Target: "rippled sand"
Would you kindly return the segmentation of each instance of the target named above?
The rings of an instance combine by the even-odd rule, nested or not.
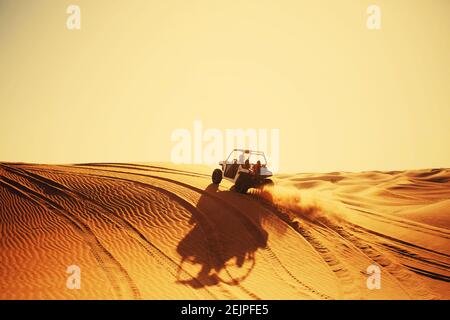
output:
[[[0,163],[0,299],[417,299],[450,298],[450,170],[443,169],[414,171],[278,175],[274,180],[275,188],[251,191],[246,196],[230,191],[231,183],[223,181],[219,188],[211,184],[210,169],[197,166],[177,166],[166,164],[91,164],[60,166]],[[367,288],[367,267],[374,264],[381,269],[381,289],[372,291]],[[67,289],[67,267],[75,264],[81,269],[81,290]]]

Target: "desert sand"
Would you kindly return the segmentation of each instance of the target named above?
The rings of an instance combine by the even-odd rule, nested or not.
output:
[[[203,166],[177,166],[169,164],[126,164],[100,163],[69,165],[39,165],[19,163],[1,163],[0,168],[0,299],[450,299],[450,169],[440,169],[412,171],[310,174],[281,174],[274,177],[275,187],[263,190],[251,189],[246,196],[230,191],[232,184],[224,180],[219,187],[211,184],[211,169]],[[367,287],[367,267],[374,264],[380,268],[381,288],[372,290]],[[81,273],[81,289],[66,288],[69,265],[79,265]]]

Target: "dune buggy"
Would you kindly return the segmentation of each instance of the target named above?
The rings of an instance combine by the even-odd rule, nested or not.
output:
[[[215,169],[212,174],[212,182],[219,185],[223,178],[235,183],[234,184],[234,190],[240,193],[246,193],[249,188],[258,188],[268,184],[271,185],[274,183],[268,178],[272,176],[272,172],[267,167],[267,161],[263,152],[240,149],[234,149],[225,161],[220,161],[219,164],[222,167],[219,169]]]

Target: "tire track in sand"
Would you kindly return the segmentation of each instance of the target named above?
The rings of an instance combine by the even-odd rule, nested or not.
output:
[[[72,190],[61,184],[53,180],[31,172],[22,168],[9,168],[9,170],[25,178],[40,184],[44,185],[48,188],[60,192],[77,200],[80,200],[84,203],[89,203],[104,217],[127,232],[129,236],[133,238],[146,252],[152,256],[163,269],[168,271],[172,276],[176,276],[181,272],[186,274],[202,285],[201,281],[185,270],[180,268],[181,266],[175,261],[161,250],[149,240],[145,236],[145,235],[136,228],[128,221],[116,215],[115,213],[88,196],[80,192]],[[222,288],[224,295],[232,299],[235,298],[231,293],[224,288]],[[207,289],[205,285],[205,289],[212,299],[217,299],[217,296]],[[166,193],[165,189],[154,187],[153,190],[156,190],[162,193]],[[196,209],[188,206],[183,206],[189,211]],[[102,176],[102,178],[117,179]],[[182,205],[186,203],[179,201]],[[65,174],[73,174],[71,173],[65,172]]]
[[[335,259],[339,259],[329,249],[322,245],[320,241],[316,238],[303,226],[294,220],[291,216],[298,217],[299,215],[308,221],[313,225],[322,226],[344,241],[348,245],[364,256],[369,260],[381,267],[381,269],[388,273],[402,291],[409,297],[413,299],[433,299],[437,297],[434,294],[422,285],[420,283],[409,270],[391,259],[385,254],[363,239],[357,236],[349,230],[353,227],[359,227],[349,222],[340,222],[344,225],[339,225],[333,222],[329,219],[320,219],[311,220],[300,212],[292,212],[288,209],[278,208],[269,203],[263,199],[265,205],[274,207],[274,213],[279,215],[279,217],[311,241],[311,244],[316,247],[318,251],[324,253],[324,259],[330,258],[331,267],[335,263]],[[348,281],[352,274],[347,270],[342,270],[345,272],[344,277]],[[347,224],[348,228],[343,227]]]
[[[84,169],[109,172],[135,176],[140,176],[164,181],[189,189],[204,196],[211,198],[222,205],[227,207],[243,224],[246,227],[250,234],[254,235],[257,242],[262,240],[257,238],[260,233],[257,226],[243,213],[238,209],[224,200],[213,194],[211,194],[201,189],[186,183],[173,179],[159,176],[115,170],[104,169],[100,169],[96,167],[95,169],[89,168]],[[270,262],[270,263],[274,268],[275,273],[286,283],[290,284],[290,281],[287,281],[285,274],[286,274],[288,279],[292,280],[304,290],[299,291],[305,294],[304,289],[313,296],[323,299],[333,299],[329,296],[319,292],[306,284],[296,277],[284,266],[279,258],[268,245],[267,247],[263,249],[265,259]],[[125,180],[136,183],[136,180],[125,179]],[[108,167],[112,167],[112,165],[108,165]],[[117,167],[121,169],[121,166]],[[144,183],[143,183],[145,185],[149,185]],[[103,177],[105,176],[99,175]]]
[[[101,243],[87,224],[74,216],[67,211],[57,203],[23,185],[0,174],[0,183],[12,192],[21,196],[28,200],[53,212],[68,222],[82,237],[91,249],[93,255],[100,265],[111,284],[114,291],[119,299],[126,297],[127,293],[135,299],[140,299],[140,293],[136,285],[123,267],[105,247]],[[116,274],[121,274],[121,277],[117,277]]]
[[[98,178],[107,179],[117,181],[124,181],[135,185],[139,185],[145,189],[149,189],[156,190],[172,198],[172,200],[176,201],[192,214],[197,217],[205,216],[195,206],[195,205],[184,199],[179,196],[178,194],[171,192],[164,188],[151,185],[147,184],[134,180],[127,179],[101,175],[89,174],[90,176],[94,176]],[[179,264],[166,255],[160,250],[158,248],[158,251],[170,260],[169,264],[177,266],[178,272],[184,272],[203,286],[202,282],[194,276],[183,269],[181,264]],[[230,278],[232,279],[231,283],[239,288],[247,295],[252,299],[261,299],[257,295],[239,284],[231,274],[229,274]],[[208,241],[214,248],[213,252],[221,252],[220,247],[219,242],[209,236],[208,237],[210,241]],[[235,299],[236,297],[224,287],[219,283],[219,286],[224,293],[228,298]],[[215,233],[211,231],[209,231],[204,234],[206,235]],[[172,275],[176,277],[178,273],[174,271]],[[75,175],[81,175],[79,174],[69,173]],[[63,173],[68,174],[67,171]],[[213,295],[214,298],[218,298],[216,297]]]
[[[273,214],[289,227],[302,236],[319,255],[336,277],[341,285],[342,285],[341,292],[344,298],[349,299],[356,299],[361,298],[362,294],[356,283],[355,279],[348,268],[346,268],[344,263],[328,248],[307,228],[290,217],[289,210],[284,210],[273,205],[273,204],[262,198],[258,198],[260,204],[268,209]]]

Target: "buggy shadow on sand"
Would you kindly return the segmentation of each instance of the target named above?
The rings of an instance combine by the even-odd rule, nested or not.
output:
[[[256,264],[256,252],[267,246],[269,236],[262,223],[264,211],[254,209],[253,214],[226,204],[236,200],[236,194],[228,190],[220,191],[217,184],[210,184],[204,191],[191,215],[189,223],[193,226],[189,233],[178,243],[177,252],[182,257],[177,275],[177,282],[189,285],[196,289],[208,286],[215,286],[221,283],[237,286],[251,274]],[[185,270],[190,270],[188,274]]]
[[[234,149],[229,155],[226,160],[218,162],[221,168],[215,169],[212,174],[212,182],[218,185],[224,178],[234,183],[234,188],[237,192],[245,194],[249,188],[259,188],[265,185],[271,185],[274,183],[268,178],[272,176],[272,172],[267,167],[267,160],[263,152],[259,151],[246,150],[242,149]]]

